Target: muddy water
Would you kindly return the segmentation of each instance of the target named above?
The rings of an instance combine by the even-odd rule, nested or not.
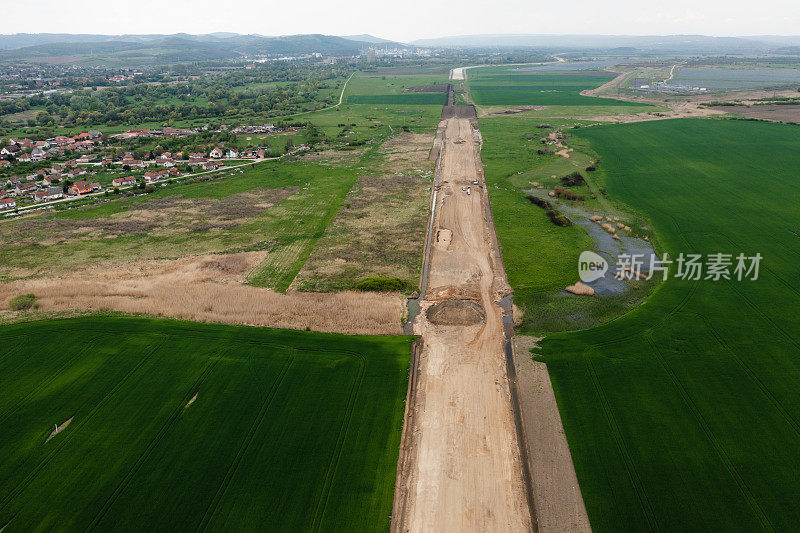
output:
[[[606,275],[592,282],[586,283],[595,290],[595,294],[601,296],[620,294],[630,290],[632,281],[627,279],[620,279],[614,276],[619,257],[623,254],[633,255],[639,255],[643,265],[642,272],[649,270],[652,258],[654,266],[660,266],[660,258],[655,252],[651,243],[640,238],[619,234],[620,240],[615,239],[598,224],[588,218],[594,214],[603,214],[596,210],[590,213],[574,204],[555,202],[548,196],[546,191],[541,189],[525,190],[525,194],[531,194],[551,202],[559,210],[563,213],[575,224],[584,228],[593,241],[595,247],[594,251],[606,259],[609,265],[609,269]],[[575,269],[576,281],[578,277],[577,263]],[[540,209],[532,204],[531,209]]]

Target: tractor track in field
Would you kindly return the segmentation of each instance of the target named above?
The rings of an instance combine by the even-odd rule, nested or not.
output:
[[[187,396],[198,389],[215,367],[219,359],[208,359],[203,370],[188,390],[183,399],[170,414],[134,463],[103,504],[93,520],[87,528],[88,532],[96,530],[108,511],[139,470],[145,463],[151,454],[185,409]]]
[[[271,404],[285,377],[295,360],[294,355],[288,357],[278,376],[273,383],[268,394],[264,396],[264,401],[248,431],[240,445],[221,483],[198,524],[197,530],[207,530],[211,521],[216,513],[219,505],[223,499],[244,457],[267,413]]]

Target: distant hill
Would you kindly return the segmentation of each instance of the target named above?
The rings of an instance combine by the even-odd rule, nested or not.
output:
[[[499,47],[525,47],[571,49],[607,49],[620,48],[670,52],[755,52],[767,50],[778,44],[788,45],[795,44],[788,37],[786,42],[767,42],[751,37],[715,37],[696,35],[642,36],[604,35],[504,35],[467,35],[417,40],[410,43],[417,46],[430,47],[478,47],[482,48]]]
[[[137,66],[147,64],[166,64],[180,62],[233,59],[245,55],[299,55],[317,52],[327,56],[354,55],[367,48],[374,47],[376,43],[335,36],[316,34],[269,37],[257,35],[219,34],[204,35],[175,34],[171,35],[123,35],[119,36],[54,34],[30,34],[0,35],[0,62],[16,61]]]
[[[361,34],[359,35],[355,35],[341,36],[345,39],[362,42],[377,44],[383,44],[400,45],[400,43],[386,39],[381,38],[377,37],[367,34]]]

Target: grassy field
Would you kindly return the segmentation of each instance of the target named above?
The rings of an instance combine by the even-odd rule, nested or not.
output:
[[[800,396],[796,393],[800,372],[800,294],[798,290],[800,247],[800,188],[795,170],[800,164],[800,128],[786,125],[720,120],[670,120],[618,126],[597,126],[576,132],[602,156],[609,196],[634,206],[650,218],[662,248],[674,259],[679,252],[763,255],[758,281],[668,280],[642,305],[618,320],[583,332],[551,334],[542,344],[543,360],[547,362],[586,505],[594,531],[645,530],[792,530],[800,518],[800,455]]]
[[[5,531],[115,529],[138,529],[148,524],[170,529],[255,530],[381,530],[388,529],[407,382],[411,337],[361,337],[140,319],[93,318],[45,321],[5,326],[0,334],[0,434],[0,526]],[[71,423],[48,441],[55,424]]]
[[[347,102],[351,104],[387,104],[410,105],[430,105],[443,106],[446,102],[446,97],[445,93],[405,93],[401,94],[386,94],[364,95],[351,95],[347,97]]]
[[[406,281],[408,293],[418,287],[422,253],[429,212],[430,192],[436,163],[428,159],[432,143],[433,134],[399,133],[361,158],[358,180],[344,199],[342,207],[328,226],[292,285],[292,289],[318,291],[350,289],[365,278],[374,276],[400,278]]]
[[[206,181],[169,185],[150,195],[108,202],[100,205],[41,215],[35,218],[7,221],[0,225],[2,240],[0,261],[7,279],[72,272],[83,265],[106,261],[173,258],[194,254],[261,249],[271,250],[265,262],[251,273],[251,284],[286,290],[357,177],[354,169],[316,163],[274,161],[260,164],[243,172],[232,171]]]
[[[420,76],[370,76],[362,73],[352,79],[348,84],[345,95],[347,103],[352,104],[387,105],[430,105],[443,106],[447,98],[444,93],[403,93],[406,88],[418,86],[448,83],[448,75]]]
[[[598,87],[614,78],[613,74],[593,71],[565,72],[554,73],[550,72],[535,73],[514,71],[507,67],[488,67],[469,70],[468,84],[475,104],[481,106],[505,106],[528,105],[557,106],[609,106],[609,99],[590,97],[580,95],[581,91]],[[621,101],[613,101],[615,105],[623,107],[645,107],[640,104]]]

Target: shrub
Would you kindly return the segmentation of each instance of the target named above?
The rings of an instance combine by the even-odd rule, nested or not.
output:
[[[16,311],[34,309],[38,309],[39,305],[37,301],[36,296],[32,293],[27,293],[29,294],[20,295],[12,299],[10,303],[10,308]]]
[[[547,210],[552,209],[552,205],[549,202],[534,195],[529,195],[525,197],[532,203],[542,208]]]
[[[545,209],[546,213],[552,222],[556,225],[562,227],[570,226],[571,222],[568,218],[556,211],[549,202],[533,195],[525,197],[533,204]]]
[[[576,186],[585,185],[585,180],[579,171],[575,171],[559,179],[562,183],[562,184],[569,187]]]
[[[391,292],[404,291],[409,287],[406,281],[399,278],[375,277],[369,277],[356,284],[355,288],[360,291],[383,292]]]
[[[548,210],[547,213],[553,223],[558,226],[563,227],[571,226],[571,222],[568,218],[561,214],[557,212],[552,210]]]

